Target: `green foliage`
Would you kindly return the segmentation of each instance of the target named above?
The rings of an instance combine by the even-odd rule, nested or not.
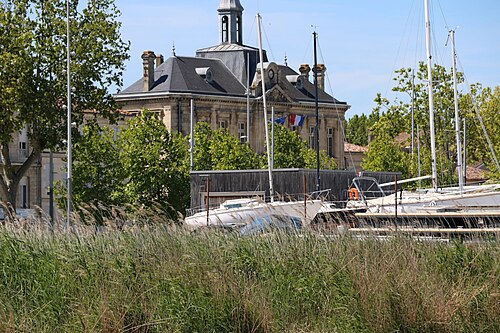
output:
[[[189,206],[189,159],[187,138],[177,134],[171,135],[156,114],[145,110],[137,117],[129,121],[126,128],[116,138],[114,131],[107,127],[100,127],[93,121],[83,128],[83,136],[76,141],[73,152],[73,197],[76,210],[81,214],[92,212],[97,223],[102,224],[104,218],[124,207],[135,209],[151,209],[159,211],[160,215],[167,214],[176,221],[178,212],[183,213]],[[60,194],[66,192],[60,183],[57,188]],[[60,206],[65,207],[64,194],[60,200]]]
[[[392,116],[382,116],[378,122],[374,126],[372,130],[374,134],[374,140],[370,143],[368,152],[366,157],[362,163],[362,167],[367,170],[373,171],[392,172],[401,172],[405,178],[409,176],[409,163],[408,156],[399,143],[395,141],[396,135],[400,132],[399,119],[398,113],[393,113]]]
[[[241,143],[239,139],[233,136],[226,131],[221,129],[217,130],[212,130],[209,124],[202,122],[196,123],[194,138],[195,136],[194,164],[195,170],[234,170],[259,169],[259,158],[247,143]]]
[[[214,233],[197,235],[163,227],[149,229],[91,234],[87,232],[46,234],[29,232],[10,233],[0,230],[0,260],[2,267],[0,302],[0,331],[33,332],[119,332],[126,331],[149,332],[452,332],[497,332],[500,328],[498,294],[500,287],[500,248],[497,242],[466,245],[416,241],[403,237],[383,241],[367,238],[359,240],[343,236],[332,242],[310,233],[299,237],[275,233],[266,237],[244,238]]]
[[[0,140],[2,159],[0,186],[1,193],[14,206],[19,182],[44,149],[66,149],[62,143],[66,130],[66,111],[64,103],[67,89],[66,78],[66,64],[64,60],[66,52],[66,2],[55,0],[8,0],[0,3],[0,95],[2,99],[0,103]],[[111,86],[121,86],[122,81],[121,77],[129,45],[121,39],[118,19],[119,13],[112,0],[90,0],[77,10],[78,1],[70,1],[71,21],[71,84],[74,89],[72,96],[72,120],[78,124],[83,123],[83,113],[87,110],[97,110],[105,115],[111,115],[116,108],[115,104],[108,91]],[[27,128],[30,149],[28,158],[21,167],[11,164],[9,145],[23,128]]]
[[[158,203],[166,209],[172,209],[176,211],[182,211],[186,208],[186,199],[189,195],[189,179],[187,163],[186,144],[180,138],[174,139],[160,119],[154,113],[144,110],[141,115],[129,121],[127,128],[122,133],[120,159],[126,172],[127,178],[124,193],[129,203],[138,206],[148,206],[154,203]]]
[[[374,171],[401,171],[407,176],[416,176],[418,168],[416,147],[412,157],[402,155],[393,139],[400,133],[411,133],[412,113],[413,109],[416,136],[417,124],[420,129],[421,165],[422,174],[431,174],[431,168],[429,121],[429,112],[427,74],[427,65],[421,62],[418,69],[414,74],[410,68],[403,68],[396,71],[395,84],[393,91],[399,93],[396,99],[392,102],[378,94],[375,100],[376,106],[370,116],[376,121],[370,124],[369,129],[376,140],[370,144],[369,156],[364,163],[364,168],[369,168]],[[457,183],[457,177],[455,173],[456,159],[456,142],[455,138],[453,77],[451,71],[447,71],[443,66],[435,65],[432,70],[435,83],[433,87],[434,102],[436,150],[439,181],[441,185]],[[471,97],[459,91],[459,117],[467,119],[468,140],[467,145],[468,163],[484,160],[491,161],[490,155],[484,141],[471,104]],[[472,94],[478,102],[482,115],[487,118],[487,129],[494,142],[500,142],[500,133],[497,129],[495,114],[499,104],[498,91],[495,96],[490,89],[482,90],[480,86],[474,86]],[[354,141],[361,140],[359,132],[364,132],[367,121],[364,117],[352,118],[352,128],[348,125],[348,137]],[[463,80],[463,74],[458,72],[457,77],[459,85]],[[418,146],[416,141],[414,147]]]
[[[76,206],[83,204],[104,204],[108,206],[124,204],[123,189],[125,178],[125,170],[122,165],[119,156],[119,142],[114,139],[115,132],[108,127],[101,127],[95,122],[91,122],[83,128],[83,135],[75,140],[73,152],[73,171],[74,175],[73,182],[73,199]]]
[[[494,179],[500,179],[500,171],[498,170],[490,151],[486,138],[483,132],[474,107],[473,102],[477,105],[478,110],[483,120],[487,132],[497,155],[500,156],[500,121],[498,115],[498,111],[500,108],[500,85],[493,89],[488,87],[483,89],[479,84],[472,87],[472,91],[470,95],[464,97],[460,100],[460,104],[463,109],[468,111],[465,116],[467,121],[467,152],[469,159],[472,163],[478,163],[485,162],[486,165],[492,172],[488,175]]]
[[[297,132],[291,131],[279,124],[275,124],[274,129],[274,168],[308,168],[315,169],[317,166],[317,157],[316,150],[308,147],[306,142],[301,139]],[[320,151],[320,169],[335,169],[337,164],[334,158],[329,157],[326,151]]]

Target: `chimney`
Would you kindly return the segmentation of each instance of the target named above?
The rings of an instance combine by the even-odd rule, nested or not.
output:
[[[161,54],[160,54],[156,56],[156,67],[158,67],[162,64],[164,63],[164,56]]]
[[[325,89],[325,80],[326,66],[323,64],[318,64],[317,67],[317,72],[318,88],[324,91]]]
[[[156,57],[153,51],[144,51],[142,55],[143,63],[143,92],[147,92],[151,90],[153,86],[155,81],[154,74],[154,69],[155,61]]]
[[[305,76],[306,79],[309,80],[309,74],[311,70],[310,66],[307,64],[302,64],[299,69],[301,75]]]

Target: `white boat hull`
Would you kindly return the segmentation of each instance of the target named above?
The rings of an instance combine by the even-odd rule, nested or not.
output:
[[[321,200],[309,200],[306,205],[302,202],[275,202],[269,203],[259,202],[253,203],[243,207],[224,209],[226,208],[217,208],[195,214],[186,218],[184,223],[189,227],[194,228],[211,226],[234,227],[243,226],[256,218],[268,215],[276,215],[298,217],[308,225],[316,215],[321,206]]]
[[[397,212],[400,213],[420,213],[427,210],[433,210],[435,211],[447,209],[464,210],[479,210],[498,209],[500,206],[500,191],[481,191],[470,193],[427,193],[423,194],[403,192],[403,195],[397,194],[397,202],[394,194],[379,198],[367,200],[364,202],[351,202],[349,206],[358,208],[362,207],[366,207],[366,213],[386,213],[388,214]]]

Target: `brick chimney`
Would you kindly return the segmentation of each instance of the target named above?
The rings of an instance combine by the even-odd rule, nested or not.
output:
[[[305,76],[306,79],[309,80],[309,74],[311,70],[310,66],[307,64],[302,64],[299,69],[301,75]]]
[[[164,56],[161,54],[157,55],[156,56],[156,67],[158,67],[162,64],[164,63]]]
[[[154,84],[155,80],[154,76],[155,62],[156,57],[153,51],[144,51],[141,58],[142,58],[143,62],[143,92],[147,92],[151,90]]]
[[[317,69],[317,72],[318,88],[322,90],[325,90],[325,80],[326,66],[323,64],[318,64],[315,73]]]

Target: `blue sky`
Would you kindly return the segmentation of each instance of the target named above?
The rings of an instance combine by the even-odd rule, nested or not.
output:
[[[244,44],[257,46],[255,15],[259,11],[263,18],[264,32],[264,46],[271,61],[283,64],[286,53],[289,66],[297,70],[300,64],[313,62],[312,39],[313,25],[319,35],[320,52],[318,62],[326,64],[328,76],[327,92],[352,106],[347,115],[370,113],[374,105],[373,100],[378,92],[391,98],[392,79],[394,70],[404,67],[414,67],[419,60],[425,60],[425,41],[423,0],[360,0],[356,1],[340,0],[311,0],[307,1],[291,0],[240,0],[244,8]],[[124,75],[124,87],[128,86],[140,78],[142,74],[141,55],[143,50],[152,50],[169,58],[174,42],[177,55],[194,56],[197,49],[218,44],[217,8],[220,0],[115,0],[122,13],[122,34],[124,39],[131,41],[131,57]],[[458,28],[456,34],[456,46],[459,59],[459,70],[463,70],[469,83],[479,82],[486,86],[500,86],[500,0],[467,1],[463,0],[430,0],[433,52],[434,61],[451,69],[451,48],[445,45],[449,28]]]

